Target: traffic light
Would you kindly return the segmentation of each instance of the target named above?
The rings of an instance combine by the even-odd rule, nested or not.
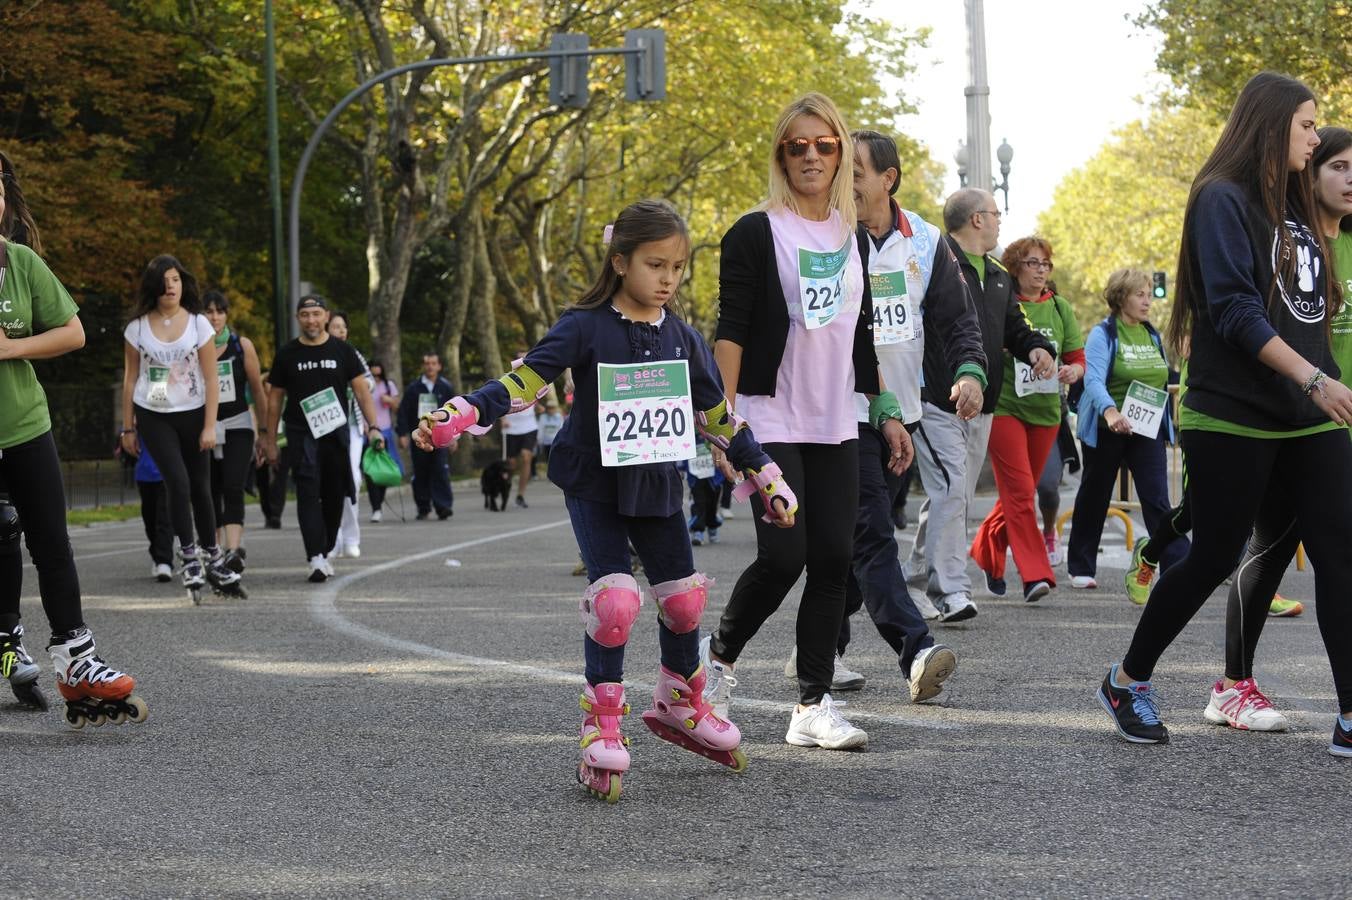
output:
[[[631,29],[625,33],[625,50],[638,49],[638,53],[625,53],[626,72],[625,79],[626,99],[630,101],[645,101],[664,100],[666,95],[665,48],[665,33],[663,29]]]
[[[549,99],[551,104],[563,107],[586,108],[589,97],[588,71],[590,59],[589,54],[563,57],[554,57],[549,59]],[[589,49],[589,38],[587,34],[569,33],[555,33],[551,39],[550,51],[585,51]]]
[[[1163,271],[1154,271],[1152,279],[1152,295],[1155,300],[1163,299],[1167,296],[1166,279],[1166,273]]]

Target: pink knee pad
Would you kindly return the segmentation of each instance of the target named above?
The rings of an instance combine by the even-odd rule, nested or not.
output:
[[[659,618],[674,634],[685,634],[697,629],[707,602],[708,588],[715,582],[701,573],[695,573],[690,577],[661,583],[653,586],[652,590],[659,609]]]
[[[610,648],[622,646],[627,642],[632,626],[638,615],[642,602],[638,584],[631,574],[617,573],[603,576],[587,588],[581,601],[580,608],[587,634],[600,645]]]

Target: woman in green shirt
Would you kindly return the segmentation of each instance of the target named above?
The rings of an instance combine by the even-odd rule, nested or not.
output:
[[[134,678],[105,664],[96,653],[93,635],[83,620],[78,576],[66,527],[64,487],[45,394],[30,360],[54,358],[81,348],[86,340],[75,302],[35,251],[0,235],[0,478],[8,487],[11,506],[0,510],[0,545],[16,546],[21,530],[38,574],[39,594],[53,634],[48,644],[60,693],[67,703],[66,720],[71,726],[145,720],[146,704],[133,694]],[[0,668],[22,703],[44,709],[47,702],[35,685],[39,669],[22,645],[19,599],[23,571],[7,568],[0,596]],[[6,193],[14,183],[12,173],[0,177],[0,222],[5,222]],[[32,223],[25,209],[18,209],[12,218]]]
[[[1046,336],[1056,351],[1057,373],[1044,379],[1036,378],[1031,367],[1005,352],[1003,385],[995,408],[988,450],[1000,498],[976,533],[970,554],[986,575],[989,590],[998,597],[1005,593],[1005,552],[1010,549],[1023,582],[1024,601],[1033,602],[1047,595],[1055,583],[1044,537],[1036,518],[1035,485],[1057,436],[1061,418],[1061,386],[1074,383],[1084,375],[1083,339],[1069,302],[1047,289],[1047,280],[1053,268],[1051,244],[1039,237],[1024,237],[1010,244],[1000,261],[1016,280],[1020,307],[1032,328]]]
[[[1129,467],[1149,533],[1155,532],[1170,512],[1165,443],[1175,438],[1166,389],[1170,372],[1159,334],[1148,320],[1151,305],[1150,278],[1144,271],[1127,268],[1110,274],[1104,294],[1110,314],[1091,331],[1086,346],[1086,371],[1083,394],[1079,403],[1077,432],[1083,448],[1084,466],[1075,503],[1067,566],[1074,588],[1095,588],[1097,552],[1112,491],[1123,463]],[[1162,563],[1167,566],[1185,556],[1189,542],[1184,538],[1171,544]]]

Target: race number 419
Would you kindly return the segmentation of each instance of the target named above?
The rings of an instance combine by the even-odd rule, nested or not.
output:
[[[640,465],[687,460],[695,455],[693,420],[688,363],[685,359],[631,365],[598,364],[598,422],[603,465],[609,467]]]

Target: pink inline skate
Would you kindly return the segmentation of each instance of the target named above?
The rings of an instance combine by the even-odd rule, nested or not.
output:
[[[582,758],[577,773],[577,779],[591,794],[612,804],[618,801],[622,787],[621,783],[622,775],[630,767],[630,756],[627,747],[629,740],[620,734],[620,719],[630,711],[625,701],[623,685],[618,683],[602,683],[594,686],[587,684],[578,702],[584,713],[581,729]]]
[[[717,716],[703,696],[706,674],[702,666],[687,680],[661,665],[655,691],[653,708],[641,714],[644,724],[658,737],[726,766],[740,773],[747,767],[747,758],[740,748],[740,731],[737,726]]]

